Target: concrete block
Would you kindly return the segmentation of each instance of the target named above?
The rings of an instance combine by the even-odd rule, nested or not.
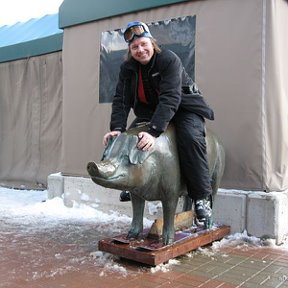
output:
[[[246,229],[246,205],[247,193],[242,191],[240,192],[236,190],[229,190],[219,189],[219,190],[215,198],[213,209],[213,216],[214,222],[220,224],[227,225],[231,227],[231,233],[242,232]]]
[[[51,199],[55,197],[62,197],[62,196],[64,192],[64,177],[60,174],[62,173],[57,173],[53,174],[50,174],[48,177],[48,199]]]
[[[105,188],[95,184],[90,178],[78,177],[67,177],[66,175],[64,182],[64,204],[69,207],[72,207],[74,202],[79,204],[82,203],[93,206],[98,207],[100,203],[116,203],[116,197],[119,202],[119,192],[112,191],[112,189],[105,189]]]
[[[132,207],[131,202],[119,202],[119,196],[121,191],[113,189],[108,189],[94,183],[90,178],[64,176],[64,194],[63,198],[65,206],[69,207],[73,207],[75,203],[79,204],[82,203],[91,206],[100,210],[104,212],[115,211],[125,215],[132,216]],[[144,216],[149,219],[153,220],[157,217],[162,217],[162,212],[161,205],[159,205],[159,201],[154,201],[156,202],[150,203],[146,202],[144,213]]]
[[[288,232],[288,208],[288,196],[287,192],[272,192],[268,193],[260,192],[255,193],[251,193],[248,195],[247,212],[247,231],[248,233],[257,237],[263,237],[272,238],[276,239],[276,243],[279,244],[283,241],[284,237]]]

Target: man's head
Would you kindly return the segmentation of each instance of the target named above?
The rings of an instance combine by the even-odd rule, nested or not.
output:
[[[154,54],[154,48],[150,38],[145,37],[141,37],[139,38],[135,38],[131,43],[129,46],[129,51],[131,56],[137,61],[143,65],[145,65],[149,63],[152,58]]]
[[[137,38],[144,37],[153,38],[150,32],[148,27],[145,23],[138,21],[132,21],[127,24],[124,34],[124,40],[130,45],[133,40]]]
[[[155,52],[160,54],[161,50],[156,41],[151,34],[148,27],[145,23],[138,21],[128,22],[126,29],[124,33],[124,38],[126,42],[127,42],[129,46],[127,58],[128,60],[133,58],[139,62],[144,65],[149,63]]]

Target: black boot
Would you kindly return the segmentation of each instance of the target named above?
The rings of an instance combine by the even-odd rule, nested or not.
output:
[[[205,199],[200,199],[202,200],[196,200],[195,203],[195,210],[196,216],[199,221],[204,221],[210,219],[212,215],[212,210],[210,201]]]
[[[122,191],[120,194],[119,200],[122,202],[126,202],[131,201],[130,193],[127,191]]]

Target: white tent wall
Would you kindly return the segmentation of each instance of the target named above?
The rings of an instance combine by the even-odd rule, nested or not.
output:
[[[204,1],[197,4],[202,7],[197,14],[198,19],[196,30],[196,79],[204,94],[215,111],[215,121],[207,123],[223,142],[226,153],[226,165],[225,174],[221,186],[227,188],[258,190],[263,190],[262,165],[262,141],[261,118],[261,58],[262,49],[261,45],[262,21],[262,1],[239,1]]]
[[[102,137],[109,127],[111,104],[99,104],[99,68],[101,32],[122,27],[130,20],[137,19],[148,22],[196,14],[196,81],[210,105],[215,111],[216,118],[213,122],[208,121],[207,126],[217,133],[225,146],[226,154],[226,168],[221,187],[249,190],[268,191],[286,189],[288,178],[283,175],[288,160],[283,144],[286,134],[283,127],[275,133],[275,120],[279,128],[279,121],[272,116],[285,117],[286,110],[282,105],[286,100],[287,84],[270,74],[272,67],[285,76],[280,55],[275,56],[281,45],[283,57],[286,44],[283,39],[288,27],[282,27],[275,36],[275,29],[282,23],[274,13],[282,14],[282,19],[287,11],[287,2],[283,0],[264,1],[260,0],[215,0],[211,1],[189,1],[178,4],[115,17],[64,29],[64,70],[63,85],[64,89],[63,124],[63,160],[61,170],[63,174],[87,176],[86,165],[88,161],[100,159],[103,150]],[[280,106],[284,114],[280,116],[276,105]],[[266,47],[272,41],[277,47]],[[282,153],[280,158],[278,154],[280,146]]]
[[[62,136],[62,52],[59,52],[0,64],[0,166],[0,184],[16,187],[42,188],[47,185],[47,175],[53,172],[57,171],[60,159]]]
[[[266,5],[264,12],[266,16],[265,30],[263,30],[263,52],[262,73],[263,83],[262,81],[263,117],[262,121],[263,137],[263,179],[265,187],[269,190],[279,191],[287,188],[288,180],[288,132],[287,128],[288,112],[288,55],[288,1],[272,0],[274,1],[263,1]]]

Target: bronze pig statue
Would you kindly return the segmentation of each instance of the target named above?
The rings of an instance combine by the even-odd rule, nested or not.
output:
[[[87,169],[89,174],[94,182],[107,188],[129,191],[131,195],[133,214],[131,226],[127,236],[129,238],[137,238],[139,234],[143,231],[143,217],[145,200],[150,201],[161,200],[163,209],[163,227],[162,240],[164,245],[173,243],[175,234],[174,223],[174,219],[179,197],[187,194],[184,183],[181,178],[174,129],[171,124],[167,130],[158,137],[152,150],[144,152],[136,148],[138,140],[137,134],[141,131],[145,131],[143,127],[132,128],[116,137],[107,145],[100,163],[88,162]],[[224,151],[223,147],[212,132],[207,130],[206,140],[213,196],[216,194],[223,174],[224,166]]]

